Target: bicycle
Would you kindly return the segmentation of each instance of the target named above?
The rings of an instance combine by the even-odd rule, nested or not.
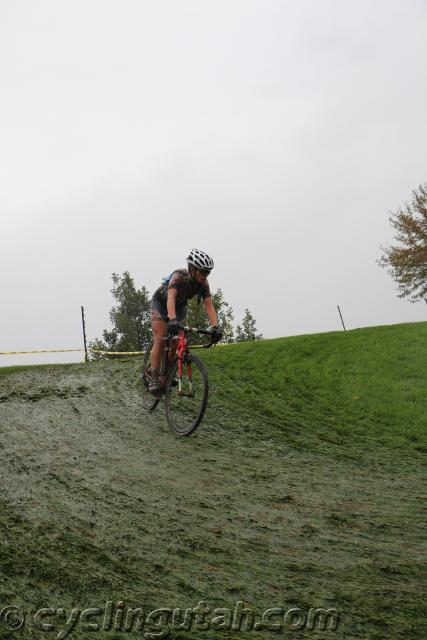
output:
[[[164,395],[165,402],[165,414],[167,422],[172,431],[178,435],[183,436],[191,435],[199,425],[203,418],[206,409],[208,397],[208,374],[205,366],[199,357],[191,353],[187,335],[191,333],[211,336],[211,340],[202,347],[209,348],[213,346],[214,342],[211,331],[179,325],[180,330],[178,336],[167,335],[164,339],[166,343],[163,353],[159,375],[160,381],[160,393],[154,396],[149,390],[149,386],[151,379],[151,350],[153,346],[152,340],[145,354],[141,375],[143,404],[146,409],[153,411]],[[169,355],[174,341],[178,341],[175,358],[169,367]]]

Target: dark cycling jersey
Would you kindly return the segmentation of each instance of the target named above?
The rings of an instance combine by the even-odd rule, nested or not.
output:
[[[172,288],[177,290],[176,305],[177,318],[181,320],[185,318],[187,301],[197,295],[203,300],[211,296],[208,280],[206,280],[202,283],[198,283],[191,280],[187,269],[181,269],[173,272],[168,280],[157,289],[154,294],[151,305],[151,319],[167,319],[167,291]]]
[[[198,283],[191,280],[188,271],[184,269],[173,271],[168,282],[162,285],[156,290],[155,294],[157,298],[162,298],[166,304],[167,298],[167,290],[173,288],[177,290],[176,305],[179,306],[187,303],[188,300],[197,295],[204,299],[211,296],[209,285],[207,279],[202,283]]]

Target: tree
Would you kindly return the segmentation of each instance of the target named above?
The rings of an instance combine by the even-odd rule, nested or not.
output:
[[[426,182],[413,191],[411,202],[400,208],[390,217],[390,221],[396,232],[395,239],[396,243],[388,247],[382,247],[383,254],[378,263],[381,267],[386,267],[398,286],[400,298],[408,297],[412,303],[427,298],[427,184]]]
[[[111,292],[118,304],[110,310],[112,329],[103,331],[103,340],[97,339],[88,345],[93,348],[109,351],[143,351],[151,339],[150,306],[150,298],[148,290],[143,286],[140,290],[136,289],[133,277],[126,270],[121,277],[117,273],[112,273],[113,287]],[[93,354],[94,359],[100,356]]]
[[[223,335],[222,342],[226,343],[230,343],[234,342],[234,333],[233,324],[234,316],[232,307],[224,299],[223,294],[221,289],[218,289],[212,296],[212,300],[217,313],[218,321],[218,325],[221,330]]]
[[[234,317],[232,308],[225,300],[221,289],[218,289],[212,296],[212,301],[217,313],[219,327],[223,333],[223,337],[222,341],[228,343],[234,342],[234,338],[233,321]],[[187,322],[190,326],[199,327],[203,329],[209,329],[209,321],[202,302],[199,304],[195,296],[188,302],[188,309]],[[204,342],[203,337],[196,339],[195,336],[192,342]]]
[[[256,321],[248,309],[246,309],[244,319],[243,317],[242,325],[238,325],[236,331],[236,342],[250,341],[255,340],[259,340],[263,338],[262,334],[257,334]]]

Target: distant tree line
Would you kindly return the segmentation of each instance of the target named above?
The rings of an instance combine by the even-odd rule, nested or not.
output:
[[[151,339],[150,305],[151,297],[146,287],[136,288],[134,278],[126,270],[121,276],[115,273],[112,274],[113,285],[111,292],[116,304],[112,308],[109,315],[112,327],[103,331],[102,338],[97,338],[88,344],[90,348],[105,351],[142,351],[147,347]],[[234,329],[233,323],[234,315],[232,307],[225,301],[221,288],[212,294],[212,300],[218,316],[218,325],[223,333],[223,342],[228,343],[249,341],[262,339],[263,335],[257,332],[255,319],[249,310],[245,309],[245,315],[241,323]],[[202,304],[198,304],[195,296],[188,303],[187,323],[192,326],[209,329],[209,322]],[[102,354],[92,353],[92,359],[103,358]],[[194,343],[199,340],[194,337]]]

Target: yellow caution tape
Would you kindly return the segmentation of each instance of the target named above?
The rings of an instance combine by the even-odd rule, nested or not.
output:
[[[95,349],[89,348],[88,351],[105,355],[143,355],[147,352],[144,351],[128,352],[121,352],[115,351],[113,352]]]
[[[52,349],[48,350],[43,350],[21,351],[0,352],[0,355],[15,355],[25,354],[48,353],[56,353],[75,352],[84,351],[84,349]]]
[[[147,352],[143,351],[127,352],[123,352],[113,351],[115,352],[100,350],[98,349],[88,348],[88,351],[104,355],[143,355]],[[204,348],[204,345],[191,345],[189,349],[197,349]],[[222,344],[217,344],[214,346],[219,347],[228,346],[227,342]]]
[[[88,351],[104,355],[143,355],[147,352],[144,351],[126,352],[120,352],[116,351],[112,352],[95,349],[88,348]],[[191,345],[190,350],[204,348],[204,345]],[[217,344],[214,346],[219,347],[228,346],[228,343],[222,344]]]
[[[0,355],[18,355],[27,354],[50,353],[59,353],[80,352],[84,351],[83,347],[79,349],[58,349],[22,351],[18,351],[0,352]],[[141,355],[145,354],[145,351],[135,352],[113,352],[94,349],[88,347],[88,351],[89,351],[106,355]]]
[[[60,353],[81,352],[85,350],[81,348],[79,349],[48,349],[40,350],[22,351],[18,351],[0,352],[0,355],[19,355],[28,354],[51,353]],[[92,348],[88,348],[87,350],[94,353],[98,353],[104,355],[143,355],[147,352],[144,351],[124,352],[113,351],[115,352],[101,350]],[[190,349],[198,349],[203,348],[203,345],[191,345]],[[214,346],[219,347],[228,346],[227,342],[222,344],[217,344]]]

